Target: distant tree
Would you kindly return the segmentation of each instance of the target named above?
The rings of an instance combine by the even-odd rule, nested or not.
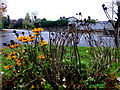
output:
[[[2,30],[2,18],[4,13],[6,12],[7,6],[6,2],[4,0],[0,0],[0,30]]]
[[[3,28],[8,28],[8,27],[10,23],[11,22],[9,22],[7,17],[2,17]]]

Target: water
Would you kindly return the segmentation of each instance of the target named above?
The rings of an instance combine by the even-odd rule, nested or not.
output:
[[[18,43],[20,42],[16,39],[16,36],[13,32],[13,30],[17,30],[15,31],[20,35],[18,36],[22,36],[22,32],[24,32],[27,37],[29,34],[32,34],[32,31],[28,30],[24,30],[12,29],[6,29],[6,31],[2,31],[2,36],[1,34],[0,38],[2,38],[2,42],[2,43],[1,42],[0,45],[2,45],[3,48],[3,45],[2,44],[3,43],[10,43],[10,40],[13,40]],[[114,38],[112,37],[103,36],[99,36],[97,32],[97,34],[92,34],[92,40],[96,42],[91,43],[94,44],[95,47],[97,43],[97,46],[101,46],[100,47],[104,45],[108,47],[114,47]],[[79,38],[80,36],[79,41],[78,47],[79,46],[85,46],[89,47],[89,46],[88,42],[85,42],[90,40],[86,39],[89,35],[85,33],[81,34],[83,33],[79,33]],[[49,32],[47,31],[42,31],[41,33],[44,40],[47,40],[45,41],[49,42]],[[103,41],[105,42],[100,42]]]

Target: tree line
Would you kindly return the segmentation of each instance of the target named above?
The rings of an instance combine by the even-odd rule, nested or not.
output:
[[[31,20],[31,19],[28,13],[27,13],[25,17],[25,19],[21,18],[20,18],[17,20],[11,20],[9,15],[5,16],[2,17],[2,24],[3,28],[10,29],[22,29],[29,28],[33,28],[37,27],[35,28],[40,27],[46,28],[53,27],[63,27],[68,25],[68,20],[64,18],[65,19],[61,18],[55,21],[49,20],[44,19],[46,18],[40,19],[39,19],[35,16],[34,15],[34,20]]]

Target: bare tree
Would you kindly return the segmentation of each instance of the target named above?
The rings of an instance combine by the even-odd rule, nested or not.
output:
[[[3,15],[6,11],[7,6],[5,0],[0,0],[0,31],[2,28],[2,17]]]

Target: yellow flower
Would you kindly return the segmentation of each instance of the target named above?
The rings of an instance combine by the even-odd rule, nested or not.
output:
[[[88,50],[86,50],[86,53],[88,53]]]
[[[9,46],[12,48],[15,48],[15,46],[13,45]]]
[[[10,52],[12,53],[8,54],[8,56],[15,55],[16,55],[16,52]]]
[[[27,42],[29,40],[27,39],[22,39],[22,42]]]
[[[36,28],[35,28],[31,31],[35,32],[39,32],[40,31]]]
[[[27,39],[27,37],[25,36],[23,36],[22,39]]]
[[[12,59],[11,55],[8,55],[7,59],[10,60]]]
[[[13,45],[17,48],[19,45],[20,44],[15,44]]]
[[[21,61],[18,59],[14,60],[19,63]]]
[[[36,33],[43,31],[45,29],[41,28],[37,28],[39,29],[35,28],[31,31],[36,32],[38,32]]]
[[[25,36],[23,36],[21,41],[23,42],[27,42],[28,40],[29,39]]]
[[[10,46],[12,48],[16,48],[20,45],[19,44],[15,44]]]
[[[45,41],[47,40],[44,40],[40,41],[40,43],[41,45],[40,46],[46,45],[49,43]]]
[[[34,39],[28,39],[28,41],[32,42]]]
[[[22,40],[22,36],[18,36],[17,39],[18,40],[22,41],[20,40]]]
[[[8,66],[4,66],[5,69],[9,69],[13,67],[14,66],[10,65]]]
[[[44,59],[46,57],[44,55],[40,55],[39,57],[40,59]]]
[[[38,28],[39,33],[40,32],[44,30],[43,28]]]
[[[9,69],[9,66],[4,66],[5,69]]]
[[[32,33],[35,35],[39,35],[39,33]]]
[[[31,36],[33,35],[29,36],[28,38],[32,39],[36,36]]]
[[[10,57],[12,58],[16,58],[18,56],[14,55],[12,56]]]
[[[34,88],[34,85],[32,85],[31,88]]]
[[[19,62],[17,62],[18,67],[19,66],[22,66],[23,64]]]

